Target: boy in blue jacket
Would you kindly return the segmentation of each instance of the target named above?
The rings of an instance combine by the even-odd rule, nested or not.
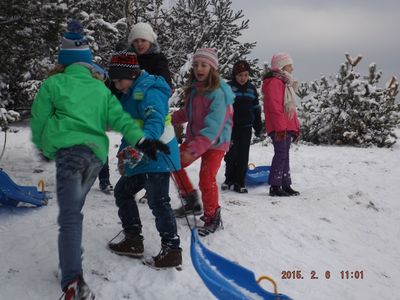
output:
[[[123,138],[118,155],[118,165],[121,177],[115,187],[114,194],[118,208],[118,214],[121,220],[124,233],[124,237],[121,241],[116,243],[110,242],[108,246],[116,254],[139,258],[143,256],[144,249],[141,222],[135,196],[139,191],[145,188],[148,196],[148,204],[155,218],[156,227],[161,237],[161,252],[147,263],[157,268],[179,267],[182,262],[182,250],[179,246],[180,240],[177,231],[176,220],[170,204],[169,189],[170,172],[180,169],[179,151],[177,142],[168,112],[168,100],[171,93],[171,89],[165,80],[159,76],[150,75],[145,71],[140,69],[136,54],[128,51],[122,51],[113,55],[109,70],[109,75],[116,88],[123,93],[120,100],[124,110],[142,125],[142,130],[147,138],[163,141],[170,149],[169,155],[158,153],[156,161],[151,161],[147,156],[137,152]]]
[[[261,109],[259,103],[257,91],[255,87],[249,80],[251,70],[249,64],[243,60],[239,60],[234,64],[232,72],[232,80],[228,83],[235,94],[234,105],[233,124],[231,140],[231,144],[229,150],[225,156],[226,167],[225,176],[225,181],[221,186],[222,190],[232,189],[236,192],[241,193],[246,193],[248,192],[245,186],[245,177],[248,165],[250,144],[252,133],[252,128],[254,128],[256,137],[260,137],[262,132]]]

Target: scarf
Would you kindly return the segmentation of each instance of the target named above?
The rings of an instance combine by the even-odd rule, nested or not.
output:
[[[284,102],[284,106],[285,112],[288,116],[289,120],[293,118],[296,112],[296,101],[295,103],[296,96],[295,91],[297,90],[298,86],[298,82],[294,79],[292,75],[286,71],[281,70],[283,71],[273,71],[272,74],[273,77],[280,79],[285,83]]]

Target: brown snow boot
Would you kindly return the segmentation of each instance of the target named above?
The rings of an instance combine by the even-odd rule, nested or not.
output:
[[[115,243],[110,242],[108,245],[109,249],[114,253],[119,255],[123,255],[137,258],[141,258],[143,256],[144,248],[143,241],[143,237],[144,236],[127,233],[125,233],[125,237],[119,242]]]
[[[149,266],[156,269],[175,268],[178,270],[181,270],[182,260],[182,249],[178,247],[179,248],[172,248],[168,246],[164,245],[162,245],[161,249],[158,255],[157,256],[153,256],[151,260],[146,260],[144,263]]]

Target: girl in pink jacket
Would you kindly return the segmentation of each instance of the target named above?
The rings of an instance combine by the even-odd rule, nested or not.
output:
[[[263,81],[262,90],[264,97],[264,102],[265,124],[268,135],[272,138],[274,149],[274,156],[272,161],[269,179],[270,191],[269,196],[296,196],[301,193],[292,189],[289,162],[289,151],[291,142],[298,139],[300,132],[299,123],[296,110],[295,95],[295,91],[297,88],[297,82],[292,78],[293,66],[293,62],[291,57],[284,52],[273,55],[271,63],[271,71],[267,73]]]
[[[172,174],[178,186],[179,192],[184,200],[184,205],[174,211],[177,218],[182,217],[189,213],[197,215],[202,213],[202,211],[197,192],[186,173],[185,168],[201,157],[200,177],[199,186],[201,191],[204,210],[204,216],[200,219],[204,220],[204,226],[200,227],[198,233],[203,236],[216,231],[222,224],[218,196],[218,187],[216,181],[216,177],[225,153],[228,150],[231,136],[234,95],[229,85],[222,80],[218,72],[218,59],[215,50],[210,48],[203,48],[197,50],[193,57],[193,67],[185,91],[185,105],[172,115],[172,125],[187,123],[186,130],[186,139],[180,147],[181,170]]]

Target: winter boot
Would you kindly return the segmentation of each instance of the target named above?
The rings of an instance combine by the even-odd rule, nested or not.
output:
[[[202,214],[202,208],[200,203],[198,194],[196,190],[193,191],[186,195],[188,196],[183,197],[183,201],[184,205],[177,209],[174,209],[174,213],[176,218],[182,218],[190,214],[198,215]]]
[[[152,259],[145,262],[148,265],[157,269],[171,268],[174,267],[178,269],[181,269],[182,261],[182,249],[178,247],[179,248],[172,248],[168,246],[164,245],[162,245],[161,249],[158,255],[153,257],[152,258]]]
[[[224,190],[229,190],[233,184],[234,183],[229,182],[231,181],[226,181],[226,179],[224,183],[222,183],[221,188],[221,190],[226,191]]]
[[[269,195],[272,196],[276,196],[280,197],[285,196],[290,196],[290,194],[285,191],[279,186],[271,186],[269,191]]]
[[[213,217],[210,217],[204,216],[200,218],[204,221],[204,225],[198,228],[198,232],[200,236],[205,236],[211,233],[213,233],[219,228],[223,228],[223,225],[221,217],[221,209],[219,206],[216,211]]]
[[[144,249],[143,240],[143,236],[129,233],[125,233],[125,237],[120,242],[116,243],[109,243],[108,246],[111,251],[116,254],[128,256],[136,258],[141,258],[143,255]]]
[[[291,196],[296,196],[300,195],[300,192],[297,191],[292,189],[291,186],[285,186],[281,188],[283,189],[282,190],[289,194]]]
[[[88,286],[85,282],[82,277],[80,277],[69,283],[65,289],[65,291],[64,300],[91,300],[95,299],[95,297],[94,293],[90,290]]]
[[[240,193],[248,193],[248,191],[246,187],[244,186],[242,186],[238,184],[234,184],[233,189],[235,192]]]
[[[147,192],[137,201],[140,203],[145,204],[148,200]]]
[[[99,187],[102,192],[108,194],[112,192],[113,190],[113,186],[109,183],[111,182],[104,182],[106,183],[100,182]]]

